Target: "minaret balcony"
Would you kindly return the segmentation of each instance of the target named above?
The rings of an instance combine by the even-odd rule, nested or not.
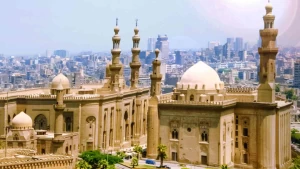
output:
[[[150,79],[162,79],[162,75],[160,74],[154,74],[156,75],[151,74],[150,77]]]
[[[59,105],[60,104],[55,104],[54,107],[55,110],[64,110],[66,106],[65,104]]]

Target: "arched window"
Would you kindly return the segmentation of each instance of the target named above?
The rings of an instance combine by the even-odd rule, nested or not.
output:
[[[37,130],[47,130],[47,120],[45,116],[46,115],[40,114],[35,118],[34,123],[34,129]]]
[[[201,140],[207,142],[208,142],[208,135],[206,131],[203,131],[201,135]]]
[[[65,151],[66,154],[68,154],[68,146],[66,146]]]
[[[19,140],[19,138],[18,134],[16,134],[13,136],[13,140]]]
[[[194,101],[194,95],[190,95],[190,101]]]
[[[178,139],[178,132],[175,128],[172,132],[172,139]]]

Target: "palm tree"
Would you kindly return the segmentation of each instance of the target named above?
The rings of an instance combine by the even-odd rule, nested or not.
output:
[[[141,154],[143,150],[141,146],[139,145],[134,145],[134,149],[133,150],[136,154],[137,152],[137,158],[139,161],[140,157],[140,153]]]
[[[138,161],[137,157],[133,157],[131,161],[131,164],[133,168],[136,166],[138,166]]]
[[[158,152],[158,158],[160,158],[160,166],[162,169],[163,165],[163,160],[167,158],[167,153],[166,155],[167,147],[165,145],[161,144],[160,145],[159,144],[157,148]]]
[[[100,160],[98,163],[98,167],[102,169],[106,169],[108,166],[108,161],[104,159]]]
[[[92,166],[87,163],[86,161],[82,160],[78,161],[76,164],[76,168],[79,169],[92,169]]]

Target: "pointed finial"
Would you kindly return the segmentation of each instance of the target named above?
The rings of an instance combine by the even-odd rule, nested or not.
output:
[[[160,53],[159,49],[157,49],[155,50],[156,58],[157,59],[158,59],[159,51]]]
[[[116,18],[116,26],[118,26],[118,18]]]
[[[138,19],[136,19],[136,28],[138,25]]]

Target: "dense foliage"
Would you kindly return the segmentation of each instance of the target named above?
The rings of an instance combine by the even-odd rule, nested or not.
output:
[[[76,169],[91,169],[92,168],[91,165],[90,165],[85,161],[83,160],[81,160],[77,162],[76,165]]]
[[[300,167],[300,156],[298,156],[298,157],[293,159],[292,161],[293,163],[292,167],[289,168],[292,169],[299,169]]]
[[[114,165],[114,164],[123,162],[123,161],[120,157],[111,155],[104,154],[97,150],[93,151],[87,151],[82,153],[79,157],[83,159],[85,161],[90,165],[91,165],[93,169],[96,169],[101,161],[102,160],[108,160],[108,164],[110,165]],[[107,167],[106,165],[105,167]],[[108,168],[110,168],[109,166]]]
[[[291,139],[292,143],[296,143],[300,144],[300,134],[298,130],[294,129],[292,129],[291,132]]]

